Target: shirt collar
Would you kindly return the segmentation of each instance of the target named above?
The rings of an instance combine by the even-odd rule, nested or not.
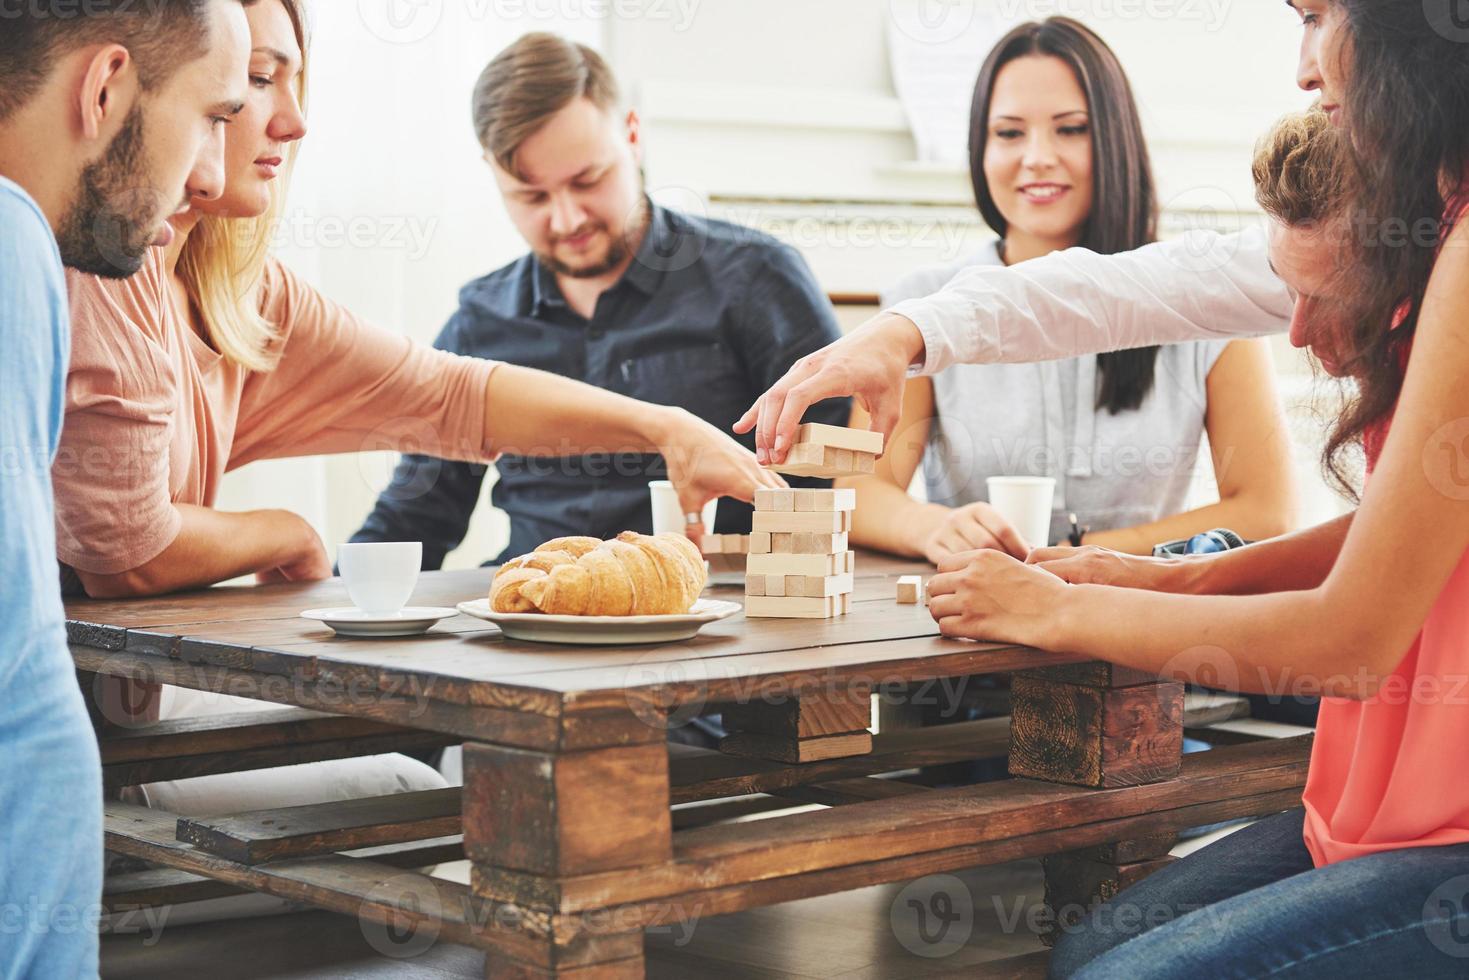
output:
[[[647,296],[655,295],[667,271],[687,265],[682,258],[686,251],[695,250],[695,256],[703,249],[695,230],[675,222],[672,212],[645,198],[649,209],[649,227],[633,261],[613,289],[625,283]],[[539,315],[549,308],[566,308],[567,304],[557,284],[555,274],[538,258],[532,257],[533,271],[531,287],[532,315]]]

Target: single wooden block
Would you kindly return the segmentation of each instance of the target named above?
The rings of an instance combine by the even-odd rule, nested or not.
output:
[[[901,576],[898,580],[896,588],[896,602],[904,604],[917,604],[923,587],[921,576]]]
[[[747,574],[746,581],[745,592],[746,596],[765,596],[765,592],[767,575],[761,574]]]
[[[745,555],[749,553],[750,536],[742,534],[722,534],[724,554],[731,554]]]
[[[706,555],[719,554],[723,553],[723,536],[716,534],[704,534],[701,539],[701,552]]]
[[[746,618],[804,618],[819,619],[832,618],[836,613],[835,597],[810,598],[804,597],[762,597],[746,596],[745,612]],[[772,575],[767,581],[767,591],[776,577]]]
[[[786,533],[802,532],[831,534],[849,532],[851,527],[851,512],[757,512],[752,515],[752,530],[757,532]]]
[[[854,590],[854,577],[852,572],[828,576],[792,576],[787,579],[787,595],[798,595],[808,597],[844,596]],[[798,580],[797,591],[791,591],[790,579]]]
[[[731,553],[704,555],[709,565],[711,572],[732,573],[746,571],[747,556],[743,554]]]
[[[1169,681],[1121,688],[1107,689],[1045,680],[1024,672],[1013,675],[1011,687],[1011,745],[1008,770],[1013,775],[1091,787],[1135,786],[1175,778],[1181,765],[1183,685]]]
[[[748,537],[749,544],[748,549],[748,554],[767,554],[771,553],[771,536],[769,532],[753,532]]]
[[[805,739],[796,739],[742,732],[729,735],[720,742],[720,751],[732,755],[764,759],[792,764],[800,764],[869,754],[872,750],[872,735],[866,731]]]
[[[790,476],[829,479],[833,479],[872,473],[875,467],[875,456],[870,454],[854,453],[814,444],[798,444],[789,450],[786,462],[781,464],[767,465],[767,469]],[[847,452],[851,454],[845,465],[839,465],[838,452]]]
[[[817,512],[854,511],[856,506],[856,490],[852,488],[842,489],[795,489],[795,510],[799,512]]]
[[[752,701],[727,705],[722,715],[722,724],[731,732],[742,732],[801,739],[858,732],[867,729],[871,723],[871,690],[860,685],[823,692],[815,697],[785,697],[777,701]]]
[[[847,592],[838,596],[839,602],[839,615],[845,615],[850,614],[852,605],[852,592]]]
[[[780,575],[767,575],[763,595],[767,597],[786,597],[788,594],[786,590],[787,577]]]
[[[854,453],[853,464],[853,470],[855,474],[862,475],[869,475],[875,473],[876,455],[865,453]]]
[[[775,532],[770,534],[770,541],[771,553],[778,554],[794,554],[794,532]]]
[[[565,753],[536,752],[482,743],[464,744],[463,822],[465,853],[471,860],[497,867],[559,877],[654,864],[672,859],[672,835],[668,796],[668,753],[665,744],[659,743]]]
[[[883,434],[879,432],[842,427],[819,423],[806,423],[799,427],[796,440],[798,445],[814,443],[829,447],[872,454],[880,454],[883,450]]]
[[[755,491],[754,507],[757,512],[790,512],[795,510],[795,497],[796,491],[789,489],[762,488]]]
[[[843,557],[842,571],[848,573],[854,573],[855,569],[855,552],[848,550]]]
[[[854,470],[854,455],[852,451],[848,449],[836,449],[834,459],[832,463],[836,468],[845,472],[850,472]]]
[[[797,575],[819,577],[846,573],[851,571],[853,553],[849,551],[841,555],[752,554],[748,557],[747,571],[752,574]]]

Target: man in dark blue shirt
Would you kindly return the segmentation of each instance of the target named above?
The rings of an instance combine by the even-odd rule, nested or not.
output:
[[[466,286],[436,346],[458,353],[543,369],[649,402],[680,406],[727,432],[748,406],[799,358],[840,337],[832,308],[795,250],[748,228],[682,214],[650,203],[643,186],[641,129],[635,112],[622,113],[616,82],[597,53],[552,35],[532,33],[495,57],[475,87],[475,126],[512,218],[532,253]],[[648,481],[667,478],[662,458],[605,454],[545,459],[501,456],[491,500],[510,517],[510,541],[496,562],[527,552],[552,538],[568,535],[614,536],[624,530],[652,532]],[[433,570],[463,540],[488,467],[407,455],[354,541],[422,540],[424,568]],[[749,506],[726,498],[720,505],[716,532],[749,532]],[[843,398],[812,407],[807,420],[846,425],[850,403]],[[547,431],[545,446],[556,457],[557,434]]]

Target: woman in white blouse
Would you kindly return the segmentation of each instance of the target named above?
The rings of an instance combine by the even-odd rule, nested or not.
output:
[[[1287,431],[1274,386],[1270,354],[1262,341],[1209,339],[1165,347],[1152,346],[1037,364],[959,364],[907,383],[895,438],[874,476],[851,480],[866,504],[857,514],[852,538],[860,545],[938,562],[954,553],[993,547],[1023,559],[1030,548],[1066,539],[1068,511],[1092,528],[1085,542],[1146,555],[1155,543],[1225,525],[1254,540],[1289,530],[1296,500]],[[884,308],[929,296],[975,267],[1003,268],[1080,244],[1101,255],[1131,250],[1155,239],[1156,196],[1138,112],[1122,66],[1102,40],[1078,22],[1058,17],[1018,26],[994,47],[980,71],[974,94],[970,139],[971,177],[980,212],[1000,238],[962,263],[912,273],[882,296]],[[987,476],[1053,476],[1057,487],[1048,541],[1026,541],[984,499]],[[1203,432],[1209,435],[1219,501],[1185,512]],[[910,498],[905,491],[922,462],[928,503]],[[853,424],[865,428],[868,419],[859,411]]]

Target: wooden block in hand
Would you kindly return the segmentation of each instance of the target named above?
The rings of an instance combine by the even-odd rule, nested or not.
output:
[[[854,453],[853,462],[853,472],[860,475],[866,475],[875,473],[876,457],[874,454],[862,453]]]
[[[898,603],[907,604],[917,604],[922,590],[922,580],[920,576],[903,576],[898,579],[896,593],[896,599]]]
[[[745,614],[747,618],[811,618],[818,619],[833,618],[839,606],[837,597],[808,598],[804,597],[763,597],[746,595]]]
[[[853,487],[841,489],[798,489],[794,491],[795,510],[799,512],[829,512],[854,511],[856,506],[856,491]]]
[[[785,463],[766,466],[772,471],[790,476],[832,479],[873,473],[875,468],[875,456],[871,454],[855,453],[849,450],[840,450],[815,444],[798,444],[790,448]],[[847,457],[838,457],[843,452],[847,453]]]
[[[751,574],[784,575],[797,575],[819,577],[851,573],[851,552],[839,555],[751,554],[747,560],[747,571]]]
[[[784,489],[762,488],[755,491],[754,510],[764,512],[789,512],[795,509],[794,503],[795,491],[790,489]]]
[[[883,451],[883,433],[819,423],[808,423],[799,426],[796,438],[796,444],[817,444],[827,447],[876,455]]]
[[[752,530],[757,531],[766,531],[774,533],[795,532],[823,533],[828,534],[850,532],[852,522],[852,512],[757,512],[752,515]]]

